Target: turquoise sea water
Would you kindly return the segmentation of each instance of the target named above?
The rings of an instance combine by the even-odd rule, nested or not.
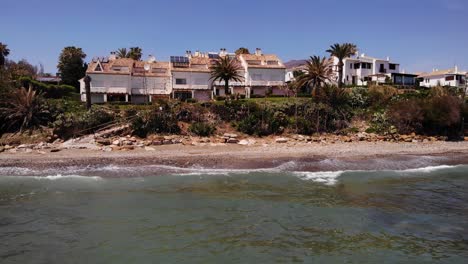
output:
[[[302,263],[466,263],[468,259],[468,166],[462,165],[448,166],[440,165],[391,169],[358,169],[358,164],[340,164],[332,160],[321,161],[322,171],[308,171],[306,165],[292,161],[271,169],[229,170],[194,167],[178,168],[163,166],[143,166],[133,167],[115,166],[73,167],[43,170],[8,167],[0,170],[0,263]]]

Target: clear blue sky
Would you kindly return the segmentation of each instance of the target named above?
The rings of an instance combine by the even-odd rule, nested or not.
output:
[[[143,48],[144,58],[151,53],[161,60],[167,60],[170,55],[182,55],[187,50],[217,51],[222,47],[232,51],[241,46],[245,46],[252,50],[259,46],[267,53],[277,53],[284,61],[306,58],[311,55],[324,55],[329,45],[338,42],[352,42],[357,44],[361,52],[378,57],[390,57],[408,71],[419,71],[453,67],[456,63],[462,70],[468,70],[468,0],[288,0],[248,0],[173,0],[169,1],[149,0],[84,0],[76,1],[54,0],[2,0],[0,7],[0,42],[7,43],[11,51],[10,59],[16,60],[24,58],[35,64],[43,63],[46,71],[55,73],[58,55],[63,47],[71,45],[81,47],[88,56],[87,62],[94,56],[104,56],[121,47],[139,46]]]

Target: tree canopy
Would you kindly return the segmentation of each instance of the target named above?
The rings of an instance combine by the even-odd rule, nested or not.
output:
[[[142,49],[139,47],[130,47],[130,49],[124,48],[120,48],[116,51],[115,51],[117,56],[121,58],[130,58],[136,60],[140,60],[142,56]]]
[[[244,47],[241,47],[235,51],[236,56],[237,55],[246,54],[250,54],[250,53],[249,49]]]
[[[10,50],[8,49],[7,45],[0,42],[0,67],[4,66],[5,64],[6,57],[10,54]]]
[[[244,77],[239,73],[242,69],[238,62],[234,59],[229,58],[229,56],[225,56],[216,61],[210,68],[211,74],[211,79],[214,81],[219,81],[223,80],[225,83],[225,95],[229,94],[229,81],[232,80],[240,82]]]
[[[86,70],[86,64],[83,59],[86,58],[86,54],[81,50],[83,49],[74,46],[64,47],[59,57],[59,62],[57,67],[61,73],[62,83],[73,86],[77,89],[79,89],[79,80],[85,76]]]

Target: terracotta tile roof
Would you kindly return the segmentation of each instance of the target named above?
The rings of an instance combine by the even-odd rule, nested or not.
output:
[[[276,54],[265,54],[261,55],[251,54],[241,54],[240,57],[246,61],[248,65],[249,68],[273,68],[284,69],[286,68]],[[275,61],[279,63],[276,65],[270,65],[266,63],[269,61]],[[252,64],[248,62],[251,61],[260,61],[260,64]]]
[[[417,77],[428,77],[444,75],[451,74],[455,74],[455,69],[451,68],[453,69],[440,70],[427,73],[422,73]],[[462,75],[466,73],[463,73],[458,71],[456,74]]]
[[[170,76],[170,70],[171,66],[169,62],[158,62],[136,61],[132,59],[128,58],[119,58],[114,60],[110,60],[107,62],[99,62],[102,67],[102,71],[94,71],[98,63],[97,61],[93,61],[88,64],[88,68],[86,72],[96,74],[109,74],[124,75],[128,75],[132,74],[136,76],[147,76],[166,77]],[[129,71],[118,71],[112,70],[116,67],[127,67]],[[144,72],[144,67],[145,63],[151,65],[151,69],[147,72]],[[153,69],[166,69],[166,71],[154,72]]]

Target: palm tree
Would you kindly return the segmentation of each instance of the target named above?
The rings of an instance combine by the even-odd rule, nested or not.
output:
[[[10,54],[10,50],[7,47],[7,45],[0,42],[0,67],[3,67],[5,64],[6,57]]]
[[[142,49],[139,47],[131,47],[129,52],[128,57],[133,59],[136,60],[140,60],[142,56]]]
[[[229,56],[225,56],[215,61],[215,63],[210,67],[211,75],[211,80],[215,81],[219,81],[223,80],[225,87],[225,95],[229,95],[229,81],[232,80],[238,82],[243,81],[243,76],[239,73],[242,69],[239,63],[234,59],[229,58]]]
[[[343,68],[344,64],[343,60],[357,53],[357,48],[355,44],[349,43],[348,43],[338,44],[338,43],[331,46],[330,47],[326,52],[330,53],[330,55],[335,57],[339,59],[338,68],[338,87],[341,88],[343,83]]]
[[[3,126],[6,130],[13,129],[19,129],[21,133],[25,128],[37,127],[48,122],[49,112],[41,95],[35,92],[30,85],[29,89],[24,88],[16,89],[7,95],[5,99],[0,102],[0,114],[2,119],[6,121]]]
[[[306,64],[305,73],[297,77],[297,84],[296,82],[297,87],[302,87],[307,86],[312,88],[312,94],[315,94],[317,89],[319,89],[326,81],[330,81],[333,75],[333,67],[332,62],[329,58],[317,56],[311,56],[309,60],[308,60]]]
[[[121,58],[127,58],[129,57],[129,53],[126,48],[120,48],[116,51],[116,55]]]

